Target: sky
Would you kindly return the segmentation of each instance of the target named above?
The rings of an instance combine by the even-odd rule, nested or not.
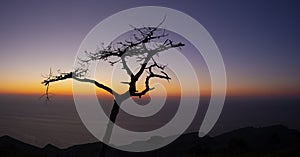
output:
[[[43,146],[49,143],[64,147],[80,143],[87,143],[95,140],[82,123],[75,107],[73,98],[63,96],[72,94],[72,81],[70,80],[52,83],[50,91],[58,96],[48,104],[37,97],[45,93],[45,87],[40,83],[43,79],[42,75],[48,74],[50,68],[54,71],[59,70],[67,72],[73,68],[76,54],[82,42],[90,31],[102,20],[120,11],[134,7],[147,6],[160,6],[172,8],[185,13],[194,18],[206,28],[216,43],[223,57],[227,75],[227,95],[251,97],[227,97],[220,119],[212,131],[214,134],[247,126],[263,126],[277,124],[282,124],[299,130],[299,117],[300,75],[299,68],[300,50],[300,3],[296,1],[284,1],[280,0],[266,1],[255,0],[203,1],[199,0],[191,1],[181,1],[173,0],[157,1],[135,0],[125,1],[121,0],[101,1],[81,1],[65,0],[61,1],[35,0],[20,1],[12,0],[0,0],[0,7],[0,124],[0,135],[8,135],[34,145]],[[188,45],[179,51],[189,56],[199,78],[199,86],[202,94],[210,94],[210,83],[207,68],[201,57],[186,40],[172,34],[175,39],[183,42]],[[127,117],[121,114],[120,123],[136,126],[141,129],[140,124],[151,127],[169,118],[162,117],[172,115],[174,108],[173,102],[165,106],[163,112],[149,121],[145,121],[148,117],[139,119],[141,121],[132,121]],[[163,97],[164,90],[168,91],[168,96],[173,96],[171,92],[179,88],[180,82],[172,77],[170,83],[163,80],[159,80],[165,87],[158,86],[156,93]],[[197,116],[191,125],[191,130],[198,130],[206,111],[206,105],[199,105]],[[100,64],[99,68],[100,72],[96,74],[97,80],[106,83],[110,81],[106,74],[100,73],[103,69],[110,71],[112,67]],[[147,96],[139,102],[144,104],[143,100],[153,100]],[[175,71],[172,68],[169,72],[172,76]],[[272,96],[262,98],[257,96]],[[100,96],[105,93],[99,91]],[[189,90],[193,93],[193,87]],[[205,98],[203,104],[207,103]],[[117,86],[118,89],[124,89]]]
[[[43,94],[45,89],[40,83],[43,79],[40,75],[49,73],[49,68],[69,71],[73,67],[75,56],[82,41],[90,30],[97,24],[107,17],[122,10],[140,6],[163,6],[179,10],[191,16],[204,26],[212,36],[219,48],[224,60],[228,81],[228,94],[237,95],[300,95],[300,75],[299,71],[300,47],[300,4],[296,1],[202,1],[165,1],[161,2],[143,1],[111,1],[107,2],[95,1],[42,1],[32,0],[26,1],[2,0],[0,7],[0,74],[0,93],[7,94]],[[54,93],[63,94],[71,94],[71,81],[64,81],[54,84],[52,89]]]

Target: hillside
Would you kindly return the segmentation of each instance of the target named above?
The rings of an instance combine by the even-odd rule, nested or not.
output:
[[[183,135],[166,147],[151,152],[135,153],[126,152],[110,148],[108,149],[107,156],[126,156],[130,157],[153,156],[179,157],[180,156],[195,157],[199,156],[204,157],[208,156],[211,157],[218,157],[237,156],[241,157],[245,156],[284,157],[288,156],[291,157],[296,157],[300,156],[300,132],[281,125],[257,128],[249,127],[239,129],[213,137],[198,138],[197,132]],[[8,136],[4,136],[0,138],[0,157],[22,157],[20,156],[40,157],[94,157],[98,156],[102,143],[99,142],[77,145],[64,149],[60,149],[50,144],[46,145],[44,148],[40,148],[27,144]],[[161,137],[154,137],[146,141],[138,141],[124,147],[132,146],[136,143],[142,143],[145,145],[150,144],[155,140],[165,140]]]

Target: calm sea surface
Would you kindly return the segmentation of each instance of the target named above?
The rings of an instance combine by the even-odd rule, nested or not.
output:
[[[78,114],[72,97],[68,97],[56,96],[52,98],[51,102],[47,103],[38,96],[12,95],[0,95],[0,136],[7,135],[37,146],[42,147],[49,143],[64,148],[73,145],[98,141],[95,137],[89,133],[81,121]],[[250,126],[265,126],[277,124],[282,124],[294,129],[300,130],[300,98],[294,97],[227,97],[222,113],[217,123],[210,133],[212,136],[235,129]],[[135,131],[148,131],[159,128],[171,120],[174,116],[178,108],[178,102],[181,100],[177,98],[170,98],[158,113],[150,117],[140,118],[130,115],[120,111],[117,124],[121,127]],[[194,132],[198,130],[201,124],[207,108],[208,98],[201,98],[198,113],[187,132]],[[106,112],[110,111],[112,104],[110,99],[100,100],[102,106]],[[119,139],[122,139],[121,134]]]

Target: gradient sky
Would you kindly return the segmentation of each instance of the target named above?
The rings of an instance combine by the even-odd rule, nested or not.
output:
[[[273,94],[277,95],[284,94],[300,95],[300,52],[300,4],[296,1],[218,1],[166,1],[162,2],[140,1],[112,1],[108,2],[92,1],[83,1],[79,2],[68,0],[54,2],[50,1],[24,1],[2,0],[0,7],[0,74],[0,93],[43,93],[44,88],[40,83],[42,79],[41,74],[48,74],[49,68],[67,71],[72,69],[74,59],[81,42],[89,31],[103,19],[117,12],[128,8],[148,5],[169,7],[186,13],[200,22],[209,32],[218,46],[223,56],[227,72],[228,82],[228,92],[232,94]],[[54,84],[53,92],[64,93],[71,91],[71,80]]]

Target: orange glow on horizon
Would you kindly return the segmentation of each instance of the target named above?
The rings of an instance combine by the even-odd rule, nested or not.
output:
[[[300,91],[286,90],[255,89],[232,89],[228,88],[226,94],[228,96],[287,96],[300,95]],[[0,94],[25,95],[41,95],[45,94],[46,87],[41,84],[34,84],[36,85],[29,84],[21,85],[16,84],[12,85],[1,86],[0,90]],[[72,86],[72,81],[62,81],[64,82],[59,82],[51,85],[49,91],[52,94],[64,96],[71,96],[73,95]],[[96,92],[98,96],[110,97],[111,95],[105,91],[100,89],[98,89],[95,87],[96,88]],[[210,96],[211,94],[211,90],[209,89],[200,89],[200,91],[199,95],[202,96]],[[172,90],[168,89],[168,95],[171,96],[181,96],[180,92],[173,92],[178,90]],[[159,96],[160,91],[156,93],[154,92],[156,91],[148,91],[155,96]],[[78,94],[80,94],[81,95],[88,95],[90,94],[84,92]],[[191,94],[183,94],[187,96]]]
[[[277,96],[300,95],[300,91],[296,89],[292,89],[288,88],[284,89],[275,88],[259,87],[254,86],[250,87],[246,86],[235,86],[231,83],[232,84],[228,84],[227,92],[226,96]],[[11,94],[34,95],[41,95],[45,94],[46,87],[41,84],[41,80],[31,80],[22,82],[18,81],[10,80],[4,80],[5,84],[1,84],[0,89],[0,94]],[[53,83],[50,86],[49,92],[56,95],[69,96],[73,96],[72,85],[72,80],[66,80]],[[154,83],[161,84],[166,91],[169,96],[181,96],[180,90],[180,86],[177,80],[173,80],[169,83],[164,80],[155,80]],[[201,96],[210,96],[211,88],[210,90],[210,85],[201,84],[199,85],[200,93],[197,93]],[[95,87],[97,92],[97,95],[101,95],[105,97],[111,95],[103,90],[99,89]],[[149,92],[154,96],[160,96],[163,91],[165,90],[159,89],[154,90]],[[183,93],[184,96],[198,95],[194,92],[192,88],[189,93]],[[114,86],[115,89],[126,89],[127,85]],[[83,90],[78,94],[86,95],[90,95]],[[92,84],[82,83],[82,85],[87,86],[93,86]]]

